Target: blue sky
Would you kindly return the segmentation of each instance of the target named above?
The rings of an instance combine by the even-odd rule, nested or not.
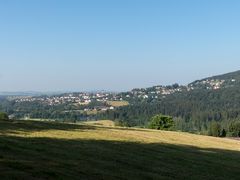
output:
[[[240,22],[240,1],[236,0],[143,0],[90,0],[86,1],[76,0],[0,0],[0,85],[0,91],[24,91],[28,90],[41,91],[65,91],[106,90],[123,91],[138,87],[147,87],[152,85],[177,83],[186,84],[194,80],[213,75],[225,73],[240,69]]]

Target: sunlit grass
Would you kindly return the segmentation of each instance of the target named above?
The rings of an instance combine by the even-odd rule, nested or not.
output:
[[[49,129],[37,131],[29,131],[19,130],[13,131],[8,133],[8,135],[23,137],[33,137],[35,138],[40,137],[60,139],[87,139],[117,141],[125,141],[143,143],[163,143],[193,146],[201,148],[211,148],[231,150],[235,150],[240,151],[240,141],[232,140],[228,139],[218,138],[207,136],[203,136],[180,132],[162,131],[144,129],[136,128],[126,128],[114,127],[114,123],[111,121],[104,120],[106,121],[90,121],[82,124],[72,125],[76,128],[70,131],[69,130]],[[85,125],[93,128],[86,128],[82,129]],[[62,124],[63,126],[67,124]]]
[[[100,120],[96,121],[90,121],[82,122],[79,124],[85,125],[89,125],[100,126],[111,127],[115,127],[115,123],[113,121],[109,120]]]
[[[128,106],[129,104],[129,102],[125,101],[107,101],[108,104],[114,107]]]
[[[240,142],[234,140],[195,135],[187,133],[160,131],[135,128],[128,128],[114,127],[113,122],[109,121],[89,122],[81,124],[67,124],[51,122],[23,121],[17,121],[13,122],[0,122],[0,169],[5,169],[4,173],[0,174],[4,177],[29,179],[36,178],[44,179],[48,178],[53,179],[77,179],[81,178],[86,179],[114,179],[184,179],[191,177],[194,179],[236,179],[240,178],[239,170],[240,162]]]

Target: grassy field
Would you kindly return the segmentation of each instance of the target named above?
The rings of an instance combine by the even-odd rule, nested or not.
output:
[[[127,106],[130,104],[126,101],[107,101],[107,105],[108,104],[111,106],[116,107]]]
[[[15,121],[11,122],[0,122],[0,171],[1,179],[132,179],[212,179],[240,179],[240,141],[195,135],[186,133],[158,131],[141,129],[132,129],[113,127],[105,122],[75,125],[73,124],[63,124],[51,122],[23,121]]]

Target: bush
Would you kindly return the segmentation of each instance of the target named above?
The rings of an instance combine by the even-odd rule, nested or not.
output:
[[[174,126],[174,122],[172,117],[168,116],[166,116],[159,114],[161,115],[155,115],[155,116],[151,118],[149,125],[149,128],[153,129],[162,130],[169,130]]]
[[[230,124],[229,128],[230,136],[235,137],[240,137],[240,122],[234,122]]]
[[[9,118],[7,114],[3,112],[0,112],[0,120],[3,121],[9,120]]]
[[[212,121],[210,125],[209,132],[209,134],[210,136],[219,137],[221,136],[221,125],[218,123],[214,121]]]
[[[132,125],[127,121],[119,120],[115,120],[114,124],[115,126],[124,127],[132,127]]]

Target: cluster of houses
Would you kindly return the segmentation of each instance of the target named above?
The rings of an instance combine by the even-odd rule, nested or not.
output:
[[[185,89],[187,89],[183,86],[180,86],[176,84],[177,85],[169,86],[155,86],[151,88],[147,88],[135,89],[132,90],[129,95],[126,96],[126,98],[132,97],[143,98],[143,99],[154,98],[156,99],[161,97],[165,97],[165,95],[169,95],[177,92],[181,92]]]
[[[198,87],[198,86],[206,88],[204,89],[212,90],[216,90],[221,88],[225,82],[225,80],[215,79],[207,79],[205,80],[200,81],[194,83],[196,84],[192,84],[188,86],[188,90],[194,90],[194,88]],[[231,82],[235,82],[236,81],[235,79],[231,79]]]
[[[41,102],[45,104],[53,106],[68,103],[73,103],[81,105],[87,105],[93,101],[103,102],[112,101],[127,101],[131,98],[138,98],[147,99],[151,98],[154,99],[163,98],[167,96],[168,95],[178,92],[187,91],[191,91],[198,88],[202,88],[202,87],[206,89],[215,90],[220,89],[223,85],[225,81],[226,80],[214,79],[205,79],[207,80],[197,81],[195,82],[186,86],[180,86],[176,84],[169,86],[156,86],[149,88],[144,88],[134,89],[131,91],[123,93],[95,92],[97,93],[68,93],[60,95],[52,96],[27,97],[20,97],[15,99],[16,102],[37,102],[35,101]],[[236,80],[231,78],[231,82],[235,82]]]
[[[125,99],[131,97],[141,98],[146,99],[151,98],[155,99],[159,98],[163,98],[171,94],[178,93],[176,92],[191,91],[200,88],[211,90],[215,90],[219,89],[223,86],[226,81],[225,80],[217,79],[205,79],[207,80],[198,81],[185,86],[181,86],[177,84],[175,84],[171,86],[155,86],[151,88],[149,88],[133,89],[126,97],[125,95]],[[230,79],[231,83],[237,81],[234,79]]]
[[[226,81],[224,80],[219,80],[215,79],[217,80],[213,79],[211,80],[206,80],[201,83],[208,85],[207,88],[208,89],[212,89],[216,90],[221,88],[222,84]]]
[[[106,93],[100,92],[102,93],[68,93],[60,95],[50,96],[28,97],[20,97],[15,99],[15,102],[19,103],[22,102],[40,102],[51,106],[69,103],[77,104],[82,105],[87,105],[91,103],[93,101],[103,102],[115,100],[113,101],[121,101],[122,99],[122,98],[113,93]]]

